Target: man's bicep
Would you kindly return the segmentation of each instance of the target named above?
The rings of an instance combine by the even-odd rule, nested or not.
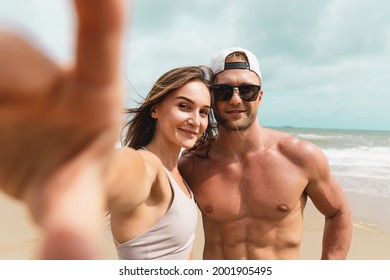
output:
[[[342,189],[339,183],[335,177],[329,172],[325,177],[314,178],[310,180],[306,188],[306,192],[309,197],[318,210],[326,217],[331,217],[335,215],[340,211],[342,207],[345,202],[345,197]]]
[[[312,154],[311,163],[312,163],[308,169],[308,177],[309,181],[305,191],[316,207],[324,216],[329,217],[335,215],[339,211],[343,204],[345,199],[343,191],[338,181],[333,175],[327,158],[321,150],[315,149]]]

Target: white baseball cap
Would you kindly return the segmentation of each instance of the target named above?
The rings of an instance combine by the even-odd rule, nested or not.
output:
[[[260,70],[259,63],[255,55],[251,51],[238,47],[230,48],[220,51],[213,56],[210,63],[210,67],[214,75],[215,75],[226,70],[233,69],[247,69],[257,74],[262,81],[262,76]],[[226,57],[235,52],[242,52],[246,55],[248,62],[231,62],[225,63]]]

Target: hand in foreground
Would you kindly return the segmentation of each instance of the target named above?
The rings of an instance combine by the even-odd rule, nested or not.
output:
[[[65,68],[51,61],[23,39],[11,33],[0,33],[0,186],[2,191],[18,199],[26,201],[34,218],[42,227],[46,234],[41,257],[47,259],[97,258],[96,240],[99,218],[104,208],[104,175],[118,135],[120,121],[122,94],[119,80],[121,35],[122,31],[122,0],[74,0],[78,18],[76,57],[73,67]]]

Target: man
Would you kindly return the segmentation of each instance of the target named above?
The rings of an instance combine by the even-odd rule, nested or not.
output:
[[[199,207],[202,212],[205,241],[203,259],[299,259],[303,224],[303,213],[308,197],[312,200],[317,209],[325,216],[325,225],[323,239],[322,259],[345,259],[351,242],[352,226],[351,212],[343,192],[338,183],[331,173],[327,159],[319,149],[311,143],[294,138],[284,133],[260,126],[257,120],[257,111],[262,102],[263,95],[261,74],[258,61],[254,54],[242,48],[230,48],[217,53],[211,60],[213,75],[214,114],[218,125],[218,135],[212,143],[182,157],[180,164],[181,173],[193,191]]]
[[[120,82],[120,50],[123,20],[123,0],[74,0],[78,18],[78,28],[75,63],[70,67],[64,67],[52,61],[22,38],[10,32],[0,32],[0,190],[18,199],[25,201],[37,223],[41,226],[45,234],[42,251],[38,257],[45,259],[90,259],[99,258],[99,232],[102,213],[105,208],[104,190],[107,165],[114,151],[121,120],[122,108],[122,92]]]

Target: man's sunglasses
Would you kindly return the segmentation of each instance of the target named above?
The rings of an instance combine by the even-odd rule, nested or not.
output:
[[[259,85],[254,85],[250,84],[237,86],[234,86],[226,84],[218,84],[212,86],[212,93],[213,91],[215,101],[226,101],[230,100],[233,94],[235,88],[237,88],[239,91],[240,98],[244,101],[253,101],[257,99],[261,86]]]

